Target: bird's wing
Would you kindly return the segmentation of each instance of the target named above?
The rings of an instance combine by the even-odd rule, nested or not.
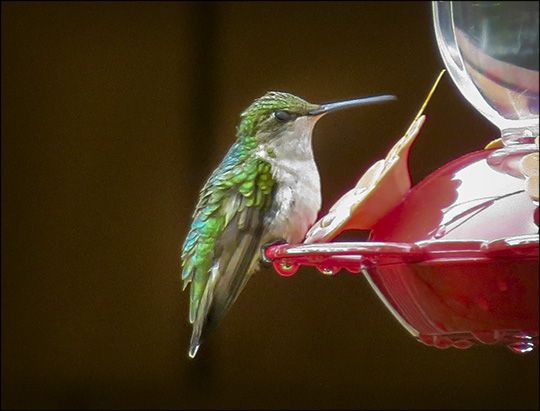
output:
[[[225,160],[209,179],[203,189],[194,214],[191,229],[185,241],[182,255],[184,288],[190,283],[190,310],[189,319],[194,325],[192,347],[197,344],[204,328],[209,329],[219,321],[228,310],[243,288],[251,274],[257,268],[264,226],[264,219],[270,208],[274,183],[269,164],[258,158],[240,161]]]

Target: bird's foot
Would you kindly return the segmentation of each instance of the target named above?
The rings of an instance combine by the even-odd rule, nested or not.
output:
[[[261,258],[264,264],[265,263],[272,263],[272,260],[266,255],[266,251],[269,247],[280,244],[286,244],[287,242],[285,239],[281,238],[276,240],[269,242],[265,244],[261,247]]]

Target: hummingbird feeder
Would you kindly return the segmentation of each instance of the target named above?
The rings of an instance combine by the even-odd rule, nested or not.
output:
[[[539,264],[538,31],[538,2],[433,2],[433,17],[437,43],[447,71],[462,94],[477,110],[501,130],[501,136],[479,151],[471,152],[449,162],[412,187],[408,166],[408,154],[425,121],[424,109],[444,71],[440,75],[423,106],[408,130],[383,159],[372,165],[355,186],[337,201],[325,216],[319,219],[309,231],[303,244],[283,244],[269,247],[265,252],[278,273],[285,276],[293,275],[301,265],[315,266],[325,275],[334,275],[343,269],[355,274],[362,274],[388,309],[404,328],[422,343],[440,348],[467,348],[474,344],[504,344],[517,353],[528,353],[538,345],[539,327]],[[361,242],[331,242],[344,230],[370,230],[369,240]]]

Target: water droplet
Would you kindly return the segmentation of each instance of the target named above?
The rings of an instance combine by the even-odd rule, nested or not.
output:
[[[322,271],[323,274],[328,275],[333,275],[335,274],[333,270],[329,268],[323,268]]]
[[[499,149],[493,152],[488,156],[487,161],[489,164],[494,165],[498,165],[502,163],[507,154],[506,150],[503,148],[504,149]]]
[[[340,271],[340,267],[333,267],[320,265],[316,267],[319,271],[325,275],[330,276],[332,276],[336,274]]]
[[[325,228],[329,226],[333,221],[335,217],[333,214],[327,214],[321,221],[321,227]]]
[[[477,303],[480,308],[486,311],[487,311],[490,309],[490,305],[486,298],[483,296],[481,295],[477,297]]]
[[[285,276],[291,276],[296,273],[299,267],[297,264],[291,264],[282,262],[274,261],[273,264],[274,268],[280,275]]]
[[[507,345],[509,349],[518,354],[524,354],[532,352],[535,348],[535,346],[534,342],[530,341],[526,341],[522,342],[518,342]]]
[[[434,236],[435,239],[439,239],[443,237],[446,233],[446,227],[447,226],[443,225],[439,227],[435,233]]]

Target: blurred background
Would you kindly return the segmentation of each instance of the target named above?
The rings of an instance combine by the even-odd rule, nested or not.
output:
[[[182,293],[180,253],[200,187],[232,144],[240,112],[267,90],[289,91],[316,103],[387,93],[398,95],[396,102],[336,112],[323,118],[314,129],[314,147],[323,185],[323,214],[405,132],[443,65],[433,35],[430,2],[5,2],[1,2],[2,316],[2,409],[539,409],[539,352],[520,356],[501,346],[475,346],[466,350],[430,348],[416,341],[390,314],[362,276],[343,272],[329,279],[313,268],[302,267],[294,277],[284,278],[268,267],[254,277],[213,335],[202,346],[195,361],[186,357],[191,329],[187,321],[188,293]],[[453,158],[481,148],[499,132],[468,105],[447,76],[441,83],[426,111],[428,120],[411,152],[410,165],[414,184]]]

